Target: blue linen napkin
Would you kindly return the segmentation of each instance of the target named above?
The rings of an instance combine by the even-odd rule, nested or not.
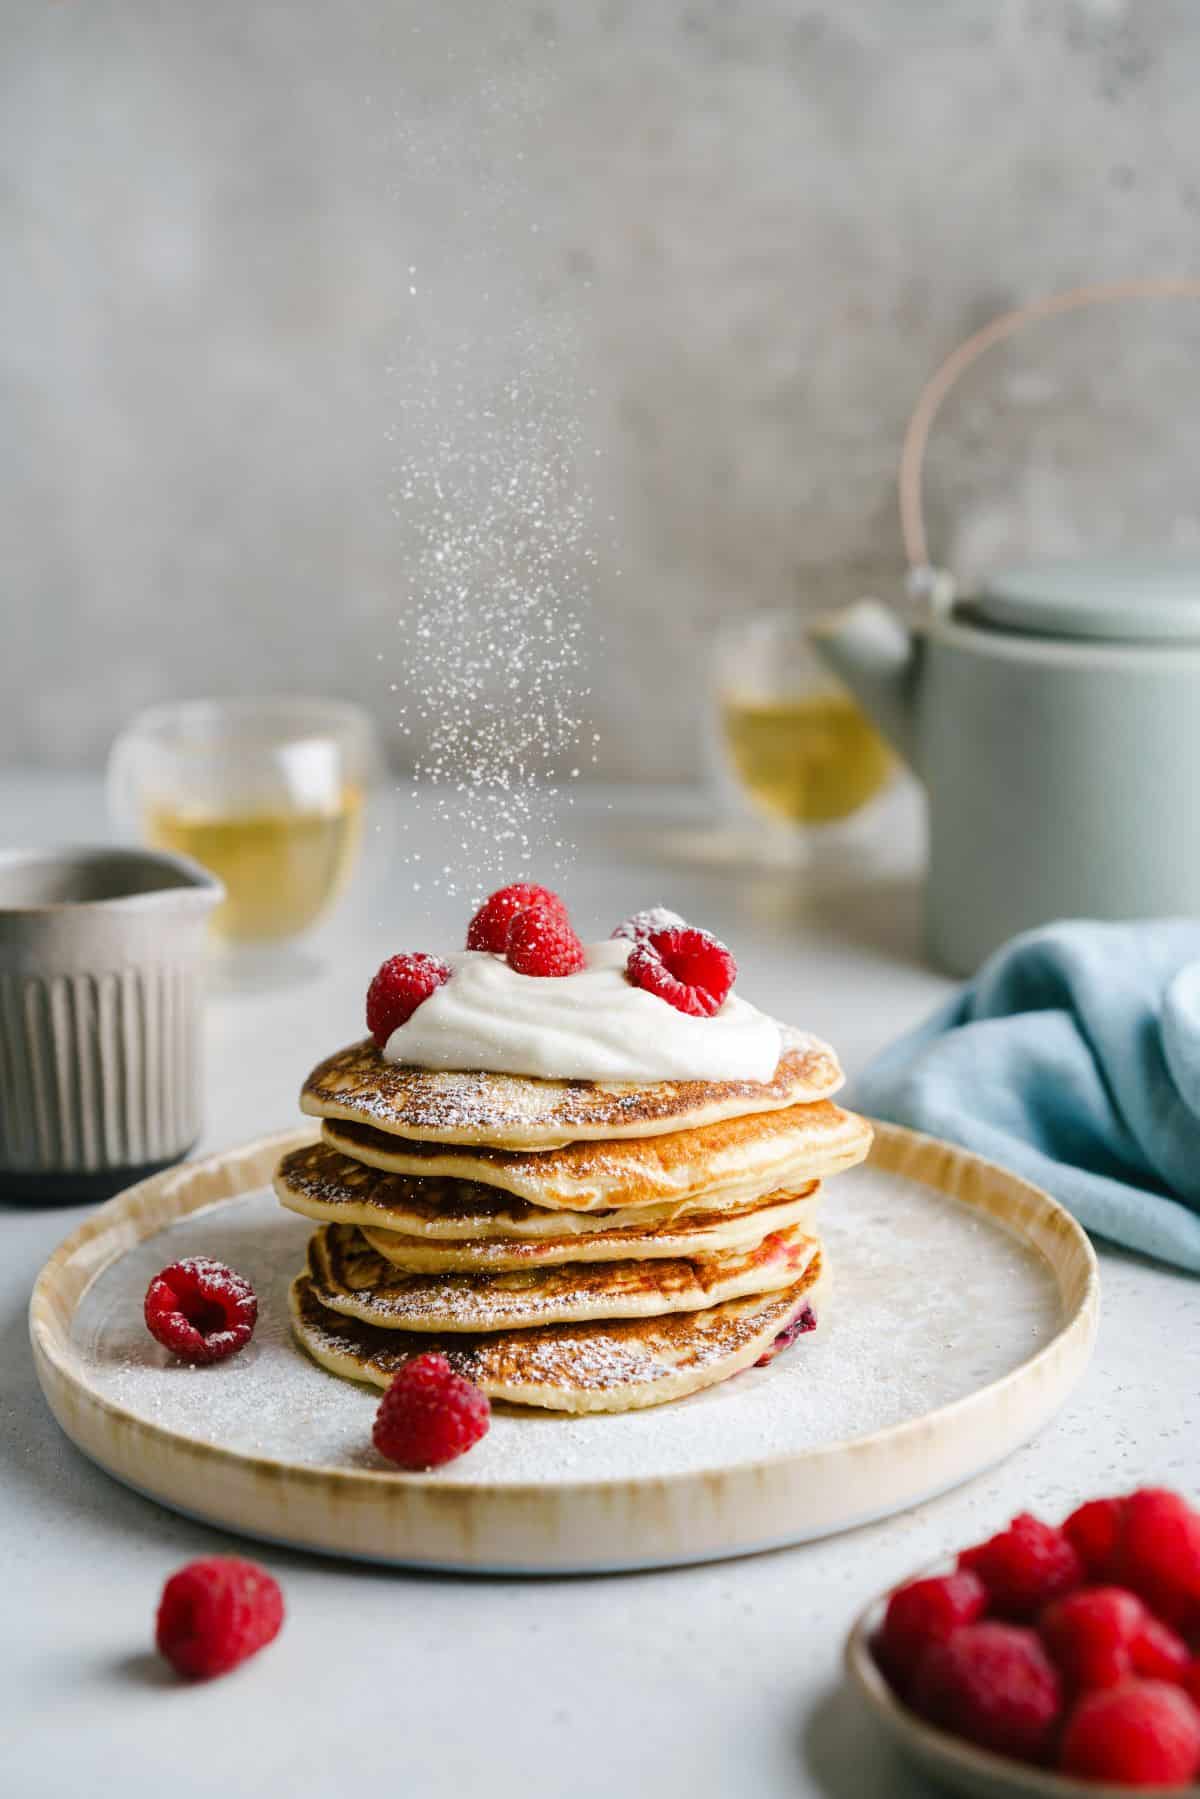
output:
[[[1200,1273],[1200,921],[1176,920],[1137,924],[1068,921],[1021,935],[993,955],[972,981],[920,1026],[881,1054],[854,1085],[850,1100],[861,1110],[964,1145],[1047,1189],[1089,1229],[1132,1248]]]

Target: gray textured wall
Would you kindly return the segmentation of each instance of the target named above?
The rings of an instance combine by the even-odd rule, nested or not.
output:
[[[406,679],[402,614],[431,547],[429,499],[405,505],[403,484],[469,454],[473,418],[508,407],[522,446],[533,419],[593,509],[585,530],[559,494],[560,589],[584,598],[601,773],[685,776],[697,763],[698,683],[710,624],[731,609],[889,586],[900,569],[892,470],[908,406],[938,356],[997,308],[1073,281],[1187,269],[1200,220],[1200,10],[1192,0],[733,0],[414,4],[412,0],[61,0],[0,8],[0,143],[4,169],[0,358],[5,653],[0,656],[0,751],[65,764],[97,755],[130,709],[171,694],[296,687],[365,695],[388,722]],[[935,547],[968,569],[1011,548],[1198,540],[1197,307],[1161,305],[1049,327],[980,366],[949,411],[931,462]],[[452,484],[446,528],[461,535],[471,484]]]

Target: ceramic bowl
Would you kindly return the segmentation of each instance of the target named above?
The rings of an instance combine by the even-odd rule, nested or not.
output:
[[[885,1593],[873,1600],[858,1617],[846,1644],[845,1661],[847,1673],[892,1744],[943,1789],[975,1799],[1110,1799],[1199,1799],[1200,1787],[1135,1787],[1069,1778],[982,1750],[923,1721],[895,1696],[875,1661],[869,1645],[881,1624],[889,1594]],[[951,1563],[943,1562],[917,1571],[911,1578],[949,1572]]]
[[[207,917],[224,895],[219,881],[185,857],[130,849],[88,847],[49,851],[15,850],[0,853],[0,1196],[6,1200],[63,1202],[101,1198],[188,1153],[200,1133],[202,1086],[201,1006]]]

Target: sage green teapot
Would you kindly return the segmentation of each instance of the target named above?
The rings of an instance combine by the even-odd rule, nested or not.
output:
[[[919,607],[915,623],[871,599],[813,625],[813,645],[927,787],[930,825],[927,930],[930,953],[949,971],[965,975],[1012,934],[1062,917],[1133,918],[1200,913],[1200,557],[1132,556],[1036,562],[994,573],[968,597],[956,596],[953,579],[929,567],[921,508],[921,464],[929,427],[952,382],[982,351],[1034,317],[1112,299],[1197,297],[1200,282],[1141,280],[1057,295],[994,320],[948,358],[927,386],[910,423],[900,463],[901,520]]]
[[[1117,919],[1200,913],[1200,832],[1196,820],[1200,772],[1200,561],[1125,560],[1032,564],[994,576],[968,601],[935,596],[923,621],[910,628],[879,602],[867,599],[814,626],[815,647],[927,787],[931,847],[926,912],[930,953],[950,972],[966,974],[1003,941],[1022,930],[1065,916]]]

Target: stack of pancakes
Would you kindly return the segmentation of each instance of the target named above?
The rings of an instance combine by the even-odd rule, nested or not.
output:
[[[760,1361],[812,1324],[824,1269],[815,1216],[821,1179],[861,1161],[871,1145],[867,1123],[830,1102],[843,1077],[830,1049],[791,1031],[769,1082],[692,1080],[635,1085],[430,1071],[389,1063],[369,1039],[323,1061],[304,1084],[301,1109],[324,1120],[322,1141],[284,1157],[274,1183],[284,1206],[320,1221],[291,1297],[295,1336],[316,1360],[337,1374],[383,1386],[413,1355],[437,1350],[492,1398],[570,1412],[627,1410],[676,1399]]]

